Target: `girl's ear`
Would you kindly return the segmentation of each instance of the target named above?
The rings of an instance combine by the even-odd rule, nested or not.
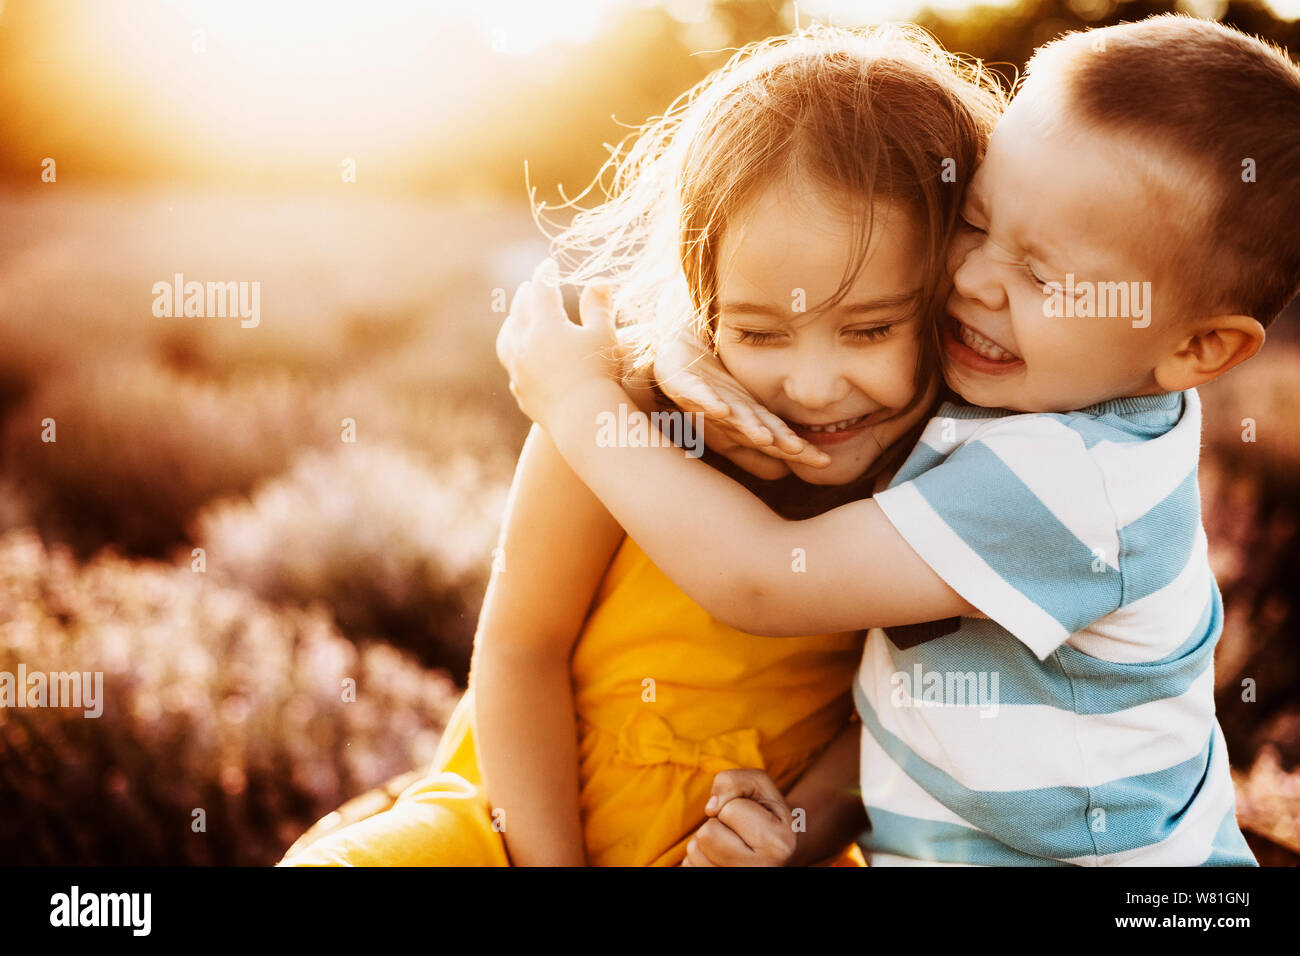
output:
[[[1178,348],[1164,357],[1156,366],[1155,375],[1158,384],[1164,391],[1180,391],[1208,383],[1257,353],[1264,343],[1266,334],[1262,324],[1250,316],[1233,314],[1216,316],[1197,324],[1198,331],[1182,341]]]

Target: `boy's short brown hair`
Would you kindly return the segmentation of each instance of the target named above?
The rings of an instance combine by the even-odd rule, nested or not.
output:
[[[1068,34],[1039,49],[1029,63],[1027,88],[1045,75],[1062,84],[1064,111],[1090,126],[1144,140],[1162,157],[1163,186],[1174,185],[1172,177],[1187,174],[1177,185],[1184,200],[1169,219],[1180,234],[1171,237],[1163,256],[1180,286],[1179,299],[1200,315],[1229,312],[1250,315],[1266,327],[1300,290],[1300,70],[1284,51],[1216,22],[1169,14],[1115,26]]]

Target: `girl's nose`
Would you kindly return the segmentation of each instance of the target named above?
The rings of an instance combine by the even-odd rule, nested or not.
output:
[[[848,395],[848,382],[828,357],[810,351],[798,357],[792,364],[783,382],[783,388],[788,398],[798,406],[809,411],[830,407],[843,400]]]

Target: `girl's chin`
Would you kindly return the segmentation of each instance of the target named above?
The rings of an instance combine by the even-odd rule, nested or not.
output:
[[[854,481],[863,475],[873,463],[874,458],[863,459],[855,456],[837,456],[834,451],[828,450],[832,462],[824,469],[801,464],[791,464],[790,467],[793,474],[805,483],[821,485],[838,485],[847,484]]]

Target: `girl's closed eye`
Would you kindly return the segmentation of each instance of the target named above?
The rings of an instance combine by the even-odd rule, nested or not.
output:
[[[775,332],[744,329],[735,329],[736,341],[743,344],[761,345],[774,343],[781,338],[781,333]]]
[[[859,342],[878,342],[888,337],[894,329],[894,323],[863,328],[845,330],[844,334],[854,341]]]
[[[842,332],[852,343],[872,343],[882,341],[892,333],[894,327],[892,323],[864,328],[847,329]],[[778,332],[739,329],[735,329],[736,341],[741,344],[761,345],[774,344],[784,337]]]

